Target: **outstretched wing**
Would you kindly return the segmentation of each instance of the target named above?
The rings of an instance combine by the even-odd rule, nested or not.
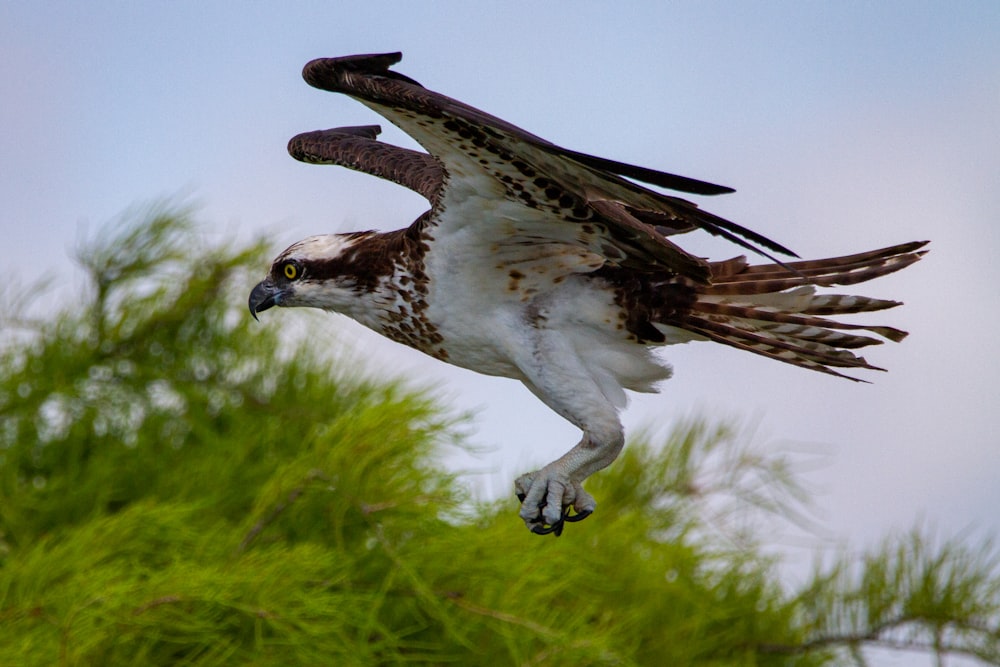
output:
[[[294,156],[307,161],[336,163],[387,178],[419,192],[432,202],[431,224],[439,226],[439,233],[455,233],[475,221],[477,234],[497,245],[558,243],[576,246],[609,262],[638,269],[671,271],[699,282],[710,280],[710,265],[673,244],[666,235],[702,229],[775,260],[768,250],[795,256],[791,251],[763,236],[698,208],[691,202],[651,190],[633,181],[699,194],[719,194],[733,191],[729,188],[564,149],[489,114],[428,89],[389,68],[401,59],[400,53],[319,59],[306,64],[302,76],[313,87],[349,95],[365,104],[404,130],[426,149],[430,156],[377,142],[374,128],[343,128],[298,136],[289,144]]]
[[[444,178],[444,171],[440,163],[428,154],[380,142],[376,138],[382,131],[378,125],[343,127],[304,133],[293,137],[288,144],[288,151],[295,159],[312,164],[333,164],[347,167],[386,179],[408,188],[425,197],[432,204],[436,203]]]

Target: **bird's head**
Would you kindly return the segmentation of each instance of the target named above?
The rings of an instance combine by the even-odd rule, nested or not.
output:
[[[356,303],[359,291],[368,287],[364,267],[364,257],[359,256],[358,245],[372,233],[360,233],[313,236],[295,243],[280,254],[273,262],[266,278],[255,286],[249,295],[249,309],[255,320],[258,313],[275,306],[291,307],[302,306],[342,312],[347,311]]]

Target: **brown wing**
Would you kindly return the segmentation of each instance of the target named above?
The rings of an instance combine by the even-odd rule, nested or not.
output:
[[[376,138],[382,129],[376,125],[352,127],[343,127],[304,133],[295,136],[289,141],[288,150],[291,156],[300,161],[312,164],[332,164],[346,167],[386,179],[415,191],[433,204],[437,199],[444,177],[444,171],[440,163],[428,154],[380,142]]]
[[[709,265],[666,239],[665,234],[702,229],[773,259],[767,250],[793,255],[791,251],[761,235],[699,209],[691,202],[656,192],[627,179],[699,194],[717,194],[733,191],[729,188],[563,149],[498,118],[423,87],[411,79],[388,68],[402,59],[399,53],[313,60],[304,67],[303,76],[310,85],[356,98],[406,131],[432,155],[444,170],[435,201],[472,196],[506,198],[535,211],[529,213],[550,223],[545,231],[558,242],[569,238],[621,265],[654,270],[670,270],[702,283],[710,279]],[[405,149],[387,147],[391,152],[360,160],[355,156],[361,148],[374,151],[374,138],[356,136],[337,138],[334,144],[352,147],[331,161],[389,178],[415,189],[422,177],[406,175],[391,163],[403,159]],[[572,231],[557,229],[558,225],[573,227]]]

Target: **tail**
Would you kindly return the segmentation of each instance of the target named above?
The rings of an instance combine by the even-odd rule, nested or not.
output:
[[[854,332],[865,331],[895,342],[902,340],[908,333],[891,327],[844,323],[824,317],[881,310],[897,306],[900,302],[866,297],[816,293],[815,286],[852,285],[895,272],[919,260],[924,254],[925,240],[853,255],[820,260],[750,266],[744,257],[712,263],[712,283],[695,287],[696,299],[690,310],[681,317],[681,327],[711,340],[802,367],[858,381],[835,370],[839,368],[860,368],[881,370],[850,350],[884,342],[878,338]]]

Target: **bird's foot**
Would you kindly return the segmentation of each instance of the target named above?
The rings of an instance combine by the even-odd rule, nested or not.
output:
[[[558,537],[562,533],[565,523],[581,521],[592,513],[596,507],[596,502],[591,495],[584,490],[580,482],[571,480],[565,473],[551,465],[540,470],[522,475],[515,482],[515,492],[522,504],[519,514],[527,526],[533,533],[541,535],[552,534]]]

